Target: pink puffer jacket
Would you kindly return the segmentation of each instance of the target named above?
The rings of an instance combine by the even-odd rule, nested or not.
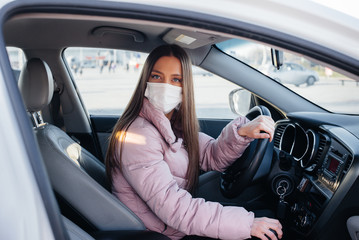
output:
[[[168,236],[172,239],[179,239],[186,235],[197,235],[223,239],[243,239],[250,238],[250,230],[255,215],[240,207],[224,207],[218,203],[205,201],[201,198],[194,198],[183,188],[186,184],[185,176],[188,164],[188,155],[182,143],[182,138],[176,139],[170,123],[163,113],[157,110],[145,98],[141,114],[130,126],[123,146],[122,159],[122,173],[118,168],[113,175],[113,193],[142,220],[149,230],[160,232]],[[239,117],[226,126],[216,140],[205,134],[199,132],[200,162],[200,168],[206,171],[213,170],[222,171],[241,155],[252,139],[240,137],[236,129],[249,120],[243,117]],[[119,157],[119,148],[116,153]]]

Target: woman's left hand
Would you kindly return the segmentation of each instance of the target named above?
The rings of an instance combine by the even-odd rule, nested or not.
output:
[[[274,134],[274,124],[275,124],[272,118],[268,116],[266,116],[260,115],[251,121],[245,124],[238,129],[238,133],[240,136],[253,138],[257,139],[261,139],[268,138],[272,141]]]

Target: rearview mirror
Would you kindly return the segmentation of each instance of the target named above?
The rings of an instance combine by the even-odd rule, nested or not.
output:
[[[280,68],[283,64],[283,52],[276,49],[271,48],[271,54],[272,64],[278,71]]]
[[[236,89],[232,91],[231,91],[229,95],[229,99],[230,107],[233,113],[245,116],[248,112],[251,107],[251,93],[248,91],[244,89]]]

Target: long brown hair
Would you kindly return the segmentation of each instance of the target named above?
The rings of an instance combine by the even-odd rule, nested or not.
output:
[[[120,119],[118,120],[110,137],[105,161],[107,174],[111,183],[112,181],[112,174],[115,167],[121,169],[122,145],[128,129],[131,124],[138,116],[142,107],[145,89],[153,67],[159,58],[166,56],[173,56],[179,59],[182,65],[183,85],[183,96],[182,103],[179,110],[179,117],[176,118],[176,121],[180,121],[182,127],[184,144],[185,144],[189,159],[189,163],[186,175],[187,182],[186,189],[193,194],[198,182],[199,168],[199,149],[198,136],[199,126],[195,111],[194,96],[191,60],[185,51],[180,47],[176,45],[162,45],[153,50],[149,55],[146,60],[141,73],[139,81],[130,101]],[[120,147],[120,155],[118,160],[115,153],[118,147]]]

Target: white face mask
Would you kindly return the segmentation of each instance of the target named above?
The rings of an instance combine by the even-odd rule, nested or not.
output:
[[[170,112],[179,105],[182,101],[182,87],[180,87],[165,83],[157,83],[147,82],[147,86],[145,91],[145,95],[153,106],[160,110],[165,114],[169,113]]]

